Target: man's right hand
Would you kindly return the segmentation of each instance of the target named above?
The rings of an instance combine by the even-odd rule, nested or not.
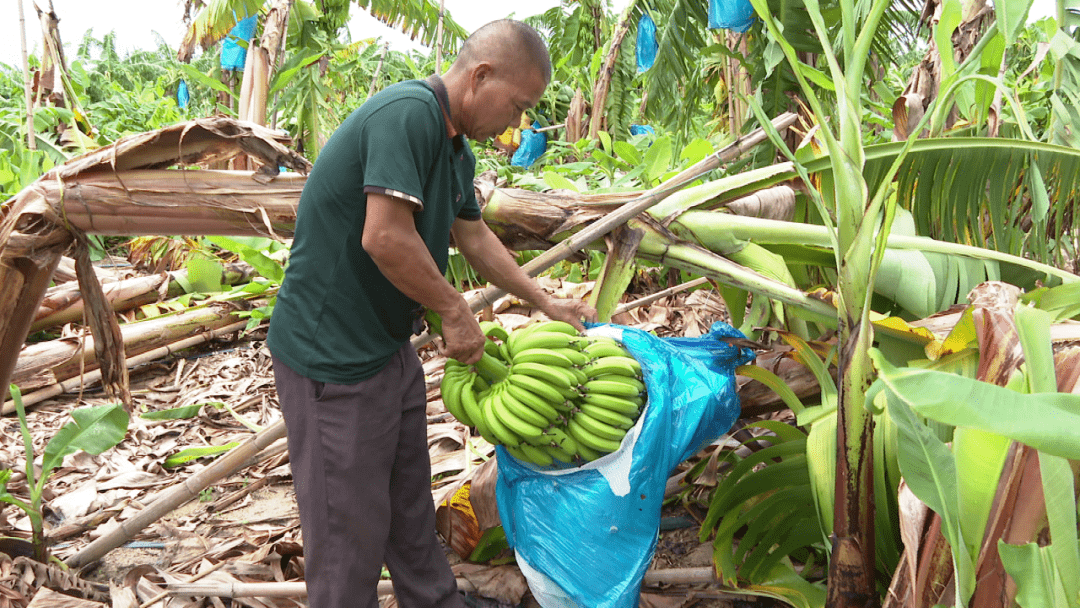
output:
[[[486,337],[468,306],[462,298],[461,305],[453,311],[442,315],[442,326],[444,345],[443,354],[449,357],[467,364],[477,363],[483,354]]]

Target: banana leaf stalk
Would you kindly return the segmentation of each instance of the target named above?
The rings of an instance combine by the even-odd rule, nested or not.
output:
[[[828,230],[825,226],[747,217],[731,214],[694,211],[689,211],[679,216],[670,226],[676,233],[693,235],[694,240],[711,249],[721,246],[732,240],[745,240],[764,245],[774,244],[831,247]],[[1080,276],[1053,266],[995,250],[938,240],[927,237],[890,234],[886,242],[887,250],[910,250],[964,257],[1013,265],[1041,275],[1040,279],[1051,284],[1080,281]]]
[[[827,605],[842,608],[879,605],[875,579],[875,522],[873,447],[874,423],[863,403],[874,372],[867,352],[873,343],[873,329],[869,319],[873,280],[883,247],[875,247],[878,236],[883,241],[890,229],[896,203],[886,207],[882,190],[872,198],[864,176],[865,154],[862,140],[860,98],[871,41],[890,1],[876,0],[858,11],[853,0],[841,1],[840,50],[844,63],[842,67],[818,0],[807,0],[806,8],[823,51],[824,61],[835,85],[836,106],[827,111],[807,79],[805,67],[790,43],[784,38],[766,0],[750,0],[788,61],[821,128],[818,133],[828,151],[833,171],[811,195],[821,216],[827,220],[836,244],[834,252],[838,272],[837,317],[839,344],[838,368],[840,376],[837,422],[837,453],[833,548],[830,559]]]
[[[759,128],[679,173],[657,186],[637,196],[586,228],[555,245],[523,266],[527,273],[534,276],[558,262],[568,258],[634,217],[651,208],[709,172],[718,168],[724,163],[737,158],[767,138],[765,129]],[[506,293],[497,287],[489,287],[470,298],[469,302],[474,312],[493,304],[495,300]],[[798,117],[790,112],[774,118],[769,125],[771,131],[787,129]],[[485,210],[485,221],[489,217]]]
[[[625,293],[636,271],[635,254],[644,234],[642,230],[621,226],[612,232],[605,262],[596,281],[596,286],[590,296],[590,304],[596,308],[599,322],[609,322],[620,301],[621,296]]]
[[[831,305],[809,296],[795,288],[750,270],[698,245],[681,241],[672,234],[653,222],[633,220],[628,225],[644,230],[644,234],[638,250],[638,257],[647,260],[701,275],[717,282],[761,295],[799,308],[807,320],[834,327],[836,322],[836,311]]]

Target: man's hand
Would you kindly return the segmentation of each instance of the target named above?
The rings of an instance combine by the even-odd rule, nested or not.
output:
[[[442,331],[444,343],[443,354],[448,357],[470,365],[480,360],[483,354],[486,337],[480,328],[478,323],[465,301],[461,299],[462,306],[451,314],[442,316]]]
[[[545,302],[542,309],[550,319],[564,321],[571,324],[580,331],[584,331],[583,321],[595,322],[598,312],[591,306],[582,300],[565,298],[558,298],[552,297]]]

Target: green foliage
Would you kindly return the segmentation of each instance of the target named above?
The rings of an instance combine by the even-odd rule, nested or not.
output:
[[[25,472],[29,493],[28,502],[17,498],[7,490],[6,484],[11,475],[11,469],[0,470],[0,501],[12,504],[26,512],[30,519],[36,560],[45,561],[46,551],[43,524],[43,495],[45,486],[55,469],[61,465],[64,457],[81,450],[95,456],[117,445],[125,437],[129,418],[127,413],[120,404],[75,409],[71,412],[72,420],[64,425],[48,442],[45,447],[40,470],[35,471],[33,443],[19,388],[12,384],[9,391],[14,402],[24,443],[25,463]]]

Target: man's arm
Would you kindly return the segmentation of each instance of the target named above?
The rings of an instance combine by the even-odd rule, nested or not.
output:
[[[475,270],[491,283],[534,304],[553,319],[565,321],[583,331],[582,320],[592,321],[596,319],[596,310],[581,300],[556,298],[545,292],[535,280],[522,270],[510,253],[498,238],[482,220],[457,220],[453,223],[452,231],[457,247]]]
[[[368,194],[362,245],[386,278],[405,295],[439,314],[442,319],[446,355],[466,363],[473,363],[481,358],[485,338],[470,308],[460,293],[446,281],[416,230],[413,216],[415,208],[412,203],[383,194]]]

